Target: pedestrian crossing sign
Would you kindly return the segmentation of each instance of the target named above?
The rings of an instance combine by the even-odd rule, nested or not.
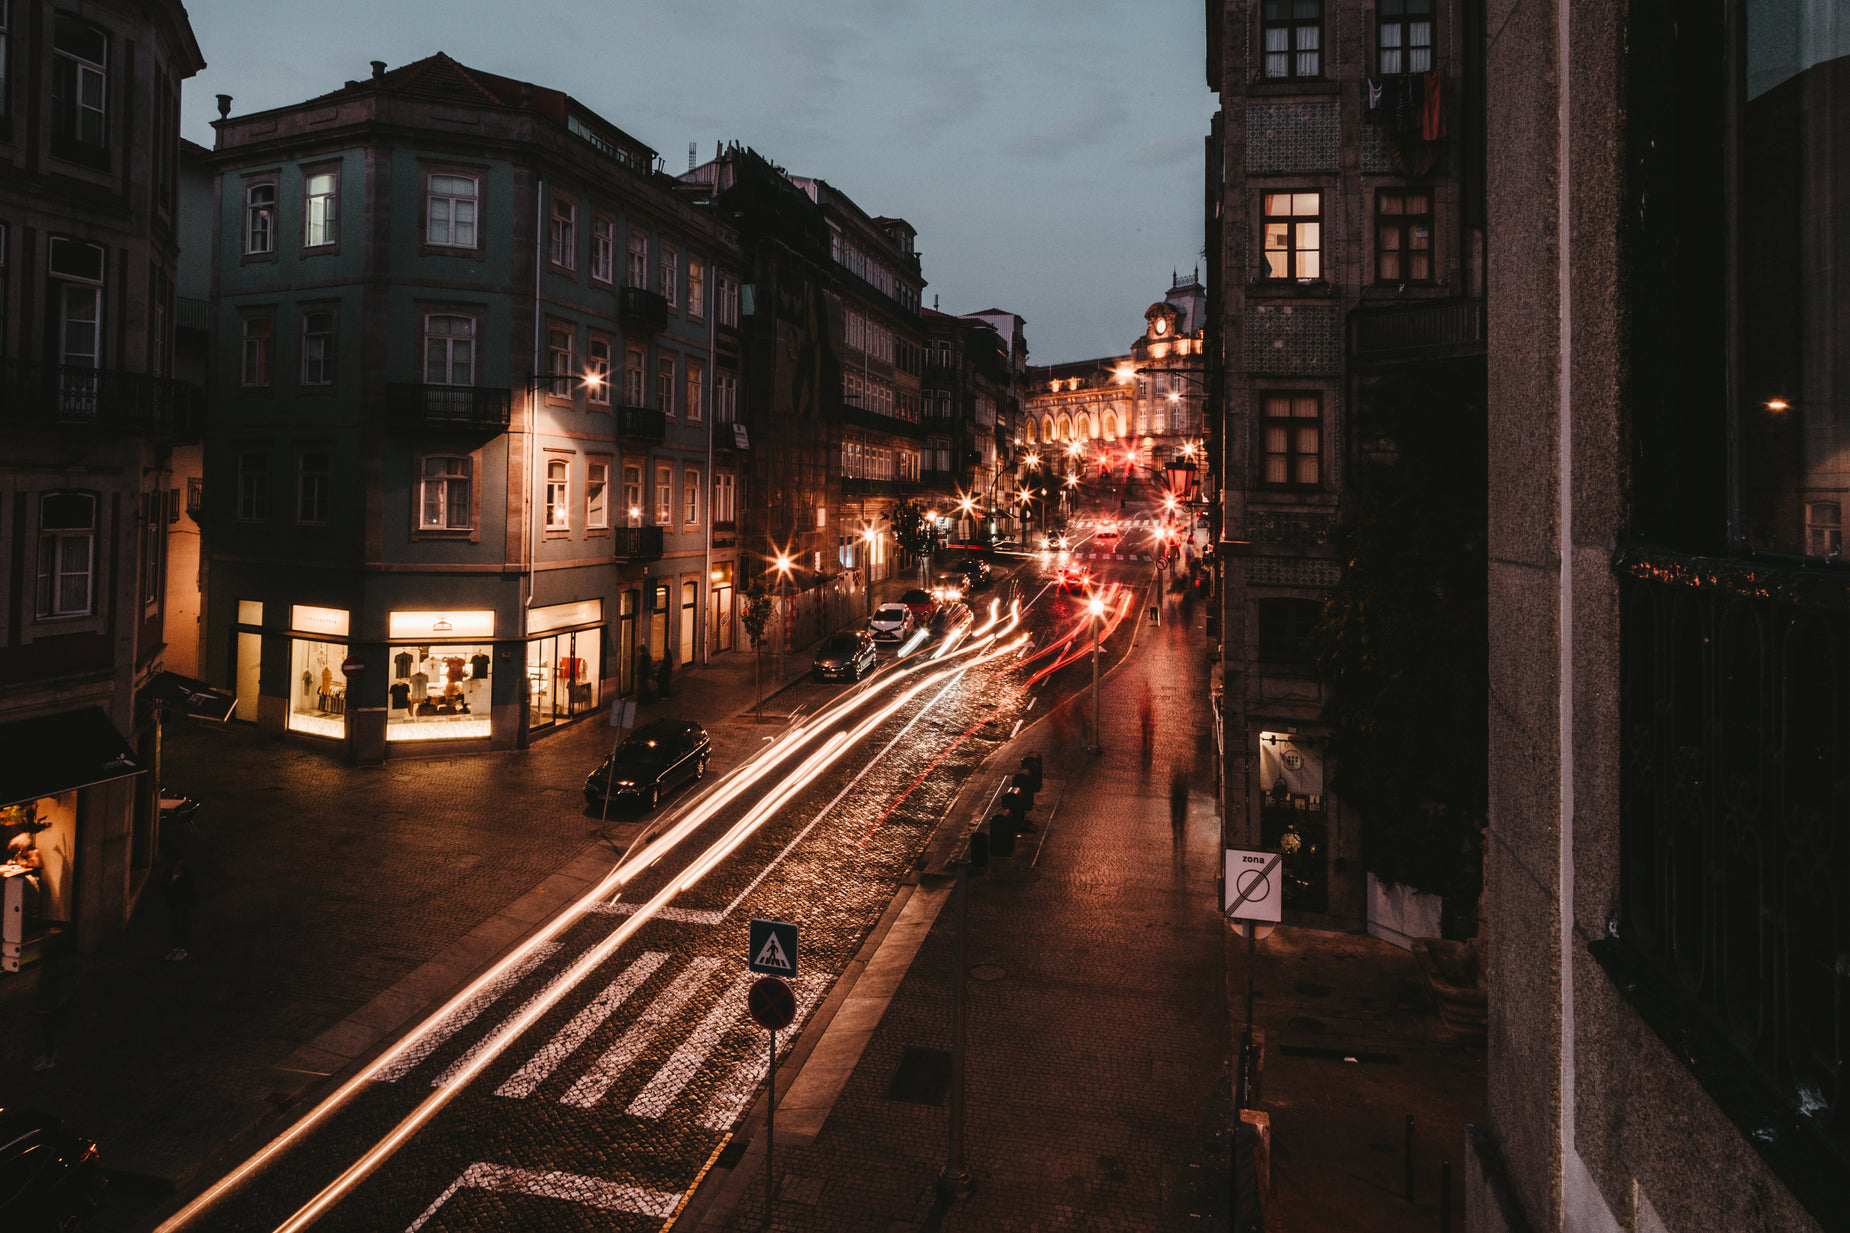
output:
[[[797,976],[798,940],[798,926],[793,923],[756,919],[752,919],[749,924],[748,967],[752,972],[789,978]]]

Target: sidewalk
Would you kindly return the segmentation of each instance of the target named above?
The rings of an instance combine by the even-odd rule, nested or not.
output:
[[[1208,665],[1199,609],[1185,623],[1171,604],[1160,628],[1143,627],[1138,649],[1106,679],[1102,756],[1084,753],[1088,700],[1081,698],[1024,730],[964,787],[920,885],[889,914],[780,1071],[772,1229],[910,1233],[921,1230],[1226,1229],[1230,1056],[1244,1008],[1245,947],[1220,920],[1214,900],[1218,837],[1204,700]],[[1428,1230],[1438,1227],[1436,1177],[1441,1157],[1458,1158],[1466,1121],[1483,1117],[1483,1050],[1458,1044],[1440,1022],[1411,955],[1368,937],[1283,928],[1255,949],[1255,1015],[1268,1040],[1262,1106],[1272,1117],[1272,1230]],[[1030,818],[1040,827],[968,885],[965,1161],[971,1184],[953,1195],[937,1185],[950,1150],[951,1009],[956,923],[954,879],[939,875],[996,786],[1032,750],[1045,755],[1047,781]],[[744,1232],[765,1226],[764,1098],[671,1228]],[[1174,770],[1188,774],[1193,796],[1183,832],[1171,832],[1167,787]],[[1404,1117],[1415,1115],[1415,1203],[1402,1198]],[[1146,757],[1138,716],[1146,689],[1156,722]]]

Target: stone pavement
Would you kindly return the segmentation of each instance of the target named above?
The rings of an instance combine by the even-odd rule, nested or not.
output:
[[[1220,920],[1214,900],[1219,831],[1213,808],[1204,615],[1167,603],[1162,628],[1139,630],[1140,646],[1105,678],[1102,756],[1085,753],[1089,700],[1083,695],[1028,727],[964,788],[921,885],[872,937],[780,1074],[772,1229],[900,1233],[928,1230],[1226,1229],[1230,1054],[1244,1006],[1246,948]],[[1255,1016],[1269,1043],[1261,1105],[1273,1118],[1271,1229],[1391,1231],[1438,1228],[1437,1175],[1441,1156],[1460,1158],[1465,1122],[1483,1118],[1483,1050],[1456,1041],[1440,1021],[1410,955],[1368,937],[1283,928],[1254,949]],[[957,923],[954,878],[939,876],[1005,776],[1033,749],[1045,755],[1047,779],[1032,816],[1039,828],[968,884],[965,1160],[970,1184],[955,1192],[938,1185],[950,1148],[951,1011]],[[712,1232],[766,1228],[764,1098],[738,1134],[672,1227]],[[1192,800],[1182,829],[1171,829],[1167,784],[1176,770],[1188,775]],[[1403,1198],[1405,1117],[1414,1115],[1415,1202]],[[1155,730],[1146,738],[1139,720],[1147,698]]]

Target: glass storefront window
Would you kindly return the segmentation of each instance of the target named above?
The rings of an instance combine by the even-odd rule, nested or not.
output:
[[[538,637],[528,641],[527,666],[530,729],[539,729],[597,708],[600,699],[603,630],[589,629]]]
[[[1740,126],[1737,234],[1741,253],[1741,300],[1738,309],[1742,364],[1737,426],[1740,530],[1749,548],[1823,563],[1842,563],[1843,529],[1850,497],[1850,278],[1850,177],[1850,23],[1842,20],[1841,0],[1757,0],[1746,5],[1745,104]]]
[[[295,638],[292,642],[289,713],[287,727],[291,730],[332,738],[344,738],[347,683],[340,666],[348,658],[349,649],[346,644]]]
[[[394,645],[387,648],[389,675],[387,741],[483,738],[490,736],[493,646],[486,643],[454,643],[446,644]]]

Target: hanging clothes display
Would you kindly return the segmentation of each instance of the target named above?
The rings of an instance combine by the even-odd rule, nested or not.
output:
[[[1420,119],[1420,138],[1428,142],[1435,142],[1444,137],[1446,132],[1442,71],[1435,69],[1423,75],[1422,104]]]

